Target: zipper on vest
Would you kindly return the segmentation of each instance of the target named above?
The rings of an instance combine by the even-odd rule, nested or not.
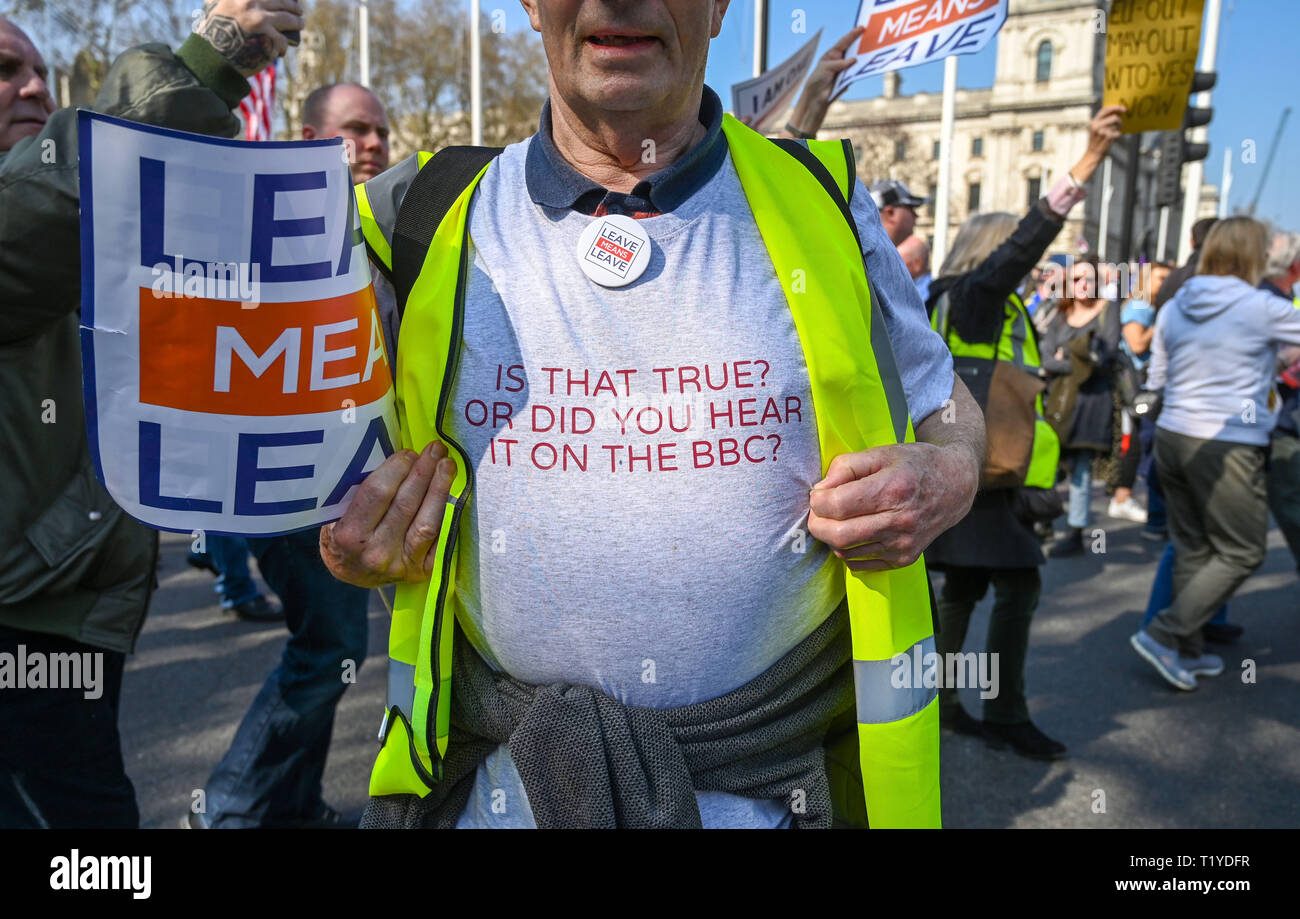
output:
[[[460,517],[474,486],[474,470],[467,451],[443,430],[443,419],[453,383],[459,366],[468,265],[469,239],[469,223],[466,219],[452,315],[448,354],[435,417],[435,428],[440,438],[459,454],[466,472],[466,484],[455,500],[447,545],[444,555],[431,640],[431,669],[434,696],[426,717],[426,737],[436,779],[442,779],[442,763],[437,741],[437,719],[441,693],[440,646],[449,578],[453,576],[452,561],[458,537]]]

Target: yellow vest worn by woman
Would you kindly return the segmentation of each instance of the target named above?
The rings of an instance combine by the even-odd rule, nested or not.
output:
[[[823,475],[835,456],[915,439],[880,308],[873,304],[860,247],[846,202],[854,181],[851,148],[840,142],[812,142],[792,154],[726,115],[723,127],[733,162],[791,311],[809,373]],[[449,737],[453,616],[448,614],[455,583],[460,518],[473,486],[473,471],[459,447],[444,435],[442,425],[462,337],[470,200],[486,166],[455,200],[437,228],[407,300],[400,328],[396,388],[402,446],[419,452],[434,438],[444,441],[458,466],[442,522],[429,582],[398,585],[390,632],[388,705],[370,785],[370,795],[427,794],[440,777]],[[914,659],[935,651],[930,601],[923,560],[890,572],[854,572],[832,555],[827,560],[845,584],[849,608],[858,729],[857,736],[866,810],[873,828],[940,826],[938,713],[935,688],[913,685]],[[357,191],[362,230],[373,259],[392,271],[392,226],[384,226],[363,185]],[[429,155],[420,154],[414,165],[423,167]]]

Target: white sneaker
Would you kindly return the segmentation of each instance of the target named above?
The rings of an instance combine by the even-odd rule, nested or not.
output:
[[[1122,503],[1118,502],[1112,498],[1108,508],[1108,515],[1113,518],[1124,519],[1145,524],[1147,520],[1147,512],[1131,496]]]

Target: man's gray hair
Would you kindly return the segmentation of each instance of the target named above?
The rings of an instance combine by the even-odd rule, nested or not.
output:
[[[1300,260],[1300,233],[1281,231],[1275,231],[1272,237],[1266,266],[1264,273],[1265,278],[1279,277],[1287,274],[1293,264]]]

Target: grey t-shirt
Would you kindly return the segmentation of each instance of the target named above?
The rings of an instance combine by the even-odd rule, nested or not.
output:
[[[472,643],[490,664],[530,683],[568,682],[593,686],[630,705],[666,708],[716,698],[761,674],[819,625],[843,598],[832,575],[838,560],[806,533],[809,489],[820,479],[820,458],[806,366],[788,306],[729,156],[711,179],[678,209],[637,222],[651,240],[650,266],[636,282],[618,289],[600,287],[581,273],[576,252],[580,234],[596,217],[535,204],[524,189],[527,141],[507,148],[481,182],[469,215],[472,252],[461,353],[446,420],[449,435],[465,448],[475,468],[475,489],[463,518],[454,612]],[[919,296],[865,189],[857,188],[853,209],[914,419],[924,418],[950,398],[953,378],[949,351],[929,326]],[[481,766],[461,827],[533,826],[524,791],[504,744]],[[782,802],[698,793],[704,826],[775,827],[790,822]]]

